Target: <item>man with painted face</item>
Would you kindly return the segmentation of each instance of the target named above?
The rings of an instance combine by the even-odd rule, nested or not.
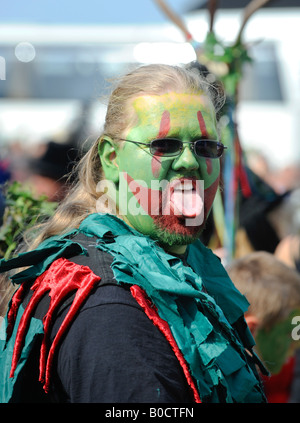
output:
[[[110,97],[103,133],[79,164],[79,181],[45,227],[31,249],[15,259],[0,264],[0,270],[4,272],[16,267],[27,266],[25,270],[12,276],[13,282],[20,285],[10,304],[2,330],[0,361],[2,402],[15,401],[102,402],[117,403],[265,402],[265,398],[255,367],[261,364],[252,350],[254,342],[243,317],[249,303],[235,288],[217,257],[198,240],[212,205],[219,181],[221,156],[225,148],[219,139],[216,117],[217,98],[198,74],[181,68],[163,65],[141,66],[122,78]]]

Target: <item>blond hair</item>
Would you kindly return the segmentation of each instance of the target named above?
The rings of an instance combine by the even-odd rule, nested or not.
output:
[[[247,298],[250,304],[248,312],[256,316],[260,323],[261,327],[268,329],[280,321],[288,317],[293,310],[300,309],[300,275],[294,270],[275,258],[272,254],[262,251],[257,251],[235,260],[225,268],[237,289]]]

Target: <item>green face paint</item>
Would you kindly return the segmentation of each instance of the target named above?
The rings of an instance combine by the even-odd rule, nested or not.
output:
[[[198,237],[203,227],[203,220],[197,225],[186,225],[186,219],[199,213],[203,207],[202,213],[205,220],[211,208],[219,180],[220,164],[218,159],[206,159],[195,156],[191,150],[189,144],[185,144],[182,153],[175,157],[159,157],[151,155],[148,148],[140,145],[125,142],[117,151],[117,162],[120,174],[119,190],[117,194],[118,206],[126,221],[137,230],[158,240],[164,245],[172,246],[177,245],[185,245]],[[203,138],[218,139],[214,109],[208,97],[202,93],[196,94],[187,94],[170,92],[160,96],[142,96],[135,99],[131,104],[135,111],[138,123],[125,134],[125,139],[147,143],[156,138],[171,137],[177,138],[183,141],[190,141]],[[162,199],[169,192],[168,200],[171,208],[170,213],[164,213],[161,206]],[[204,198],[200,198],[200,193],[195,189],[196,183],[203,180]],[[185,207],[181,207],[178,198],[180,189],[185,200]],[[173,181],[180,181],[178,186]]]
[[[290,357],[296,347],[299,346],[299,341],[297,342],[293,340],[292,335],[293,326],[292,322],[293,316],[300,316],[300,310],[296,310],[291,313],[289,317],[278,323],[268,330],[264,329],[258,329],[255,339],[258,352],[271,374],[278,374],[288,358]]]

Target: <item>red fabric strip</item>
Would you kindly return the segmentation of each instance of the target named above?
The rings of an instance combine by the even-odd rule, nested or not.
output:
[[[63,258],[60,258],[52,263],[48,270],[38,277],[31,288],[34,292],[26,308],[20,321],[16,337],[14,349],[10,376],[13,377],[16,368],[18,363],[31,318],[34,314],[35,309],[38,303],[47,292],[51,299],[49,309],[43,320],[44,328],[44,336],[41,348],[40,359],[40,381],[45,382],[44,389],[48,393],[50,382],[50,373],[54,354],[60,341],[82,304],[90,294],[93,288],[97,285],[101,278],[97,276],[86,266],[82,266],[69,261]],[[76,291],[75,298],[48,352],[49,338],[52,324],[52,320],[54,313],[71,292]],[[14,300],[10,318],[10,324],[13,325],[13,319],[22,300],[25,290],[22,286]]]
[[[188,368],[188,366],[181,352],[178,347],[169,327],[168,323],[159,317],[156,307],[152,303],[143,289],[136,285],[132,285],[130,289],[133,296],[138,303],[143,309],[145,313],[148,317],[154,324],[164,335],[169,343],[177,358],[182,368],[187,381],[193,393],[195,402],[197,403],[201,403],[200,397],[194,382]]]
[[[52,365],[55,352],[63,336],[74,319],[81,306],[89,296],[94,287],[97,285],[101,278],[97,276],[86,266],[80,266],[69,262],[61,269],[57,268],[58,272],[57,277],[64,280],[65,286],[63,292],[61,292],[57,301],[51,304],[44,324],[45,330],[45,334],[40,359],[40,380],[41,382],[45,381],[44,388],[45,392],[48,392],[50,384],[50,378]],[[53,341],[46,360],[47,343],[51,325],[52,316],[56,308],[65,297],[68,291],[74,290],[74,284],[77,288],[77,292],[70,308]],[[71,285],[68,289],[67,285]]]
[[[10,377],[13,377],[21,354],[24,343],[25,338],[27,333],[30,321],[31,318],[37,305],[41,299],[47,291],[46,287],[43,286],[40,290],[36,291],[31,298],[29,303],[24,312],[20,320],[16,336],[13,353],[11,369],[10,373]]]
[[[10,308],[7,314],[7,320],[8,322],[6,331],[7,341],[8,341],[12,333],[15,322],[17,315],[18,310],[24,296],[24,294],[26,290],[26,283],[23,283],[13,295]]]

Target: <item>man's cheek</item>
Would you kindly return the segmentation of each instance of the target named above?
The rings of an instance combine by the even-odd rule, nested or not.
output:
[[[152,174],[155,179],[159,177],[161,172],[162,166],[161,160],[157,156],[153,156],[151,162],[151,166]]]
[[[220,176],[220,166],[219,161],[218,161],[214,159],[206,159],[205,161],[205,165],[203,166],[202,164],[202,177],[204,180],[204,187],[205,189],[209,188],[212,184],[214,184],[216,180],[219,180]]]
[[[205,158],[206,164],[206,171],[208,175],[211,175],[213,171],[213,164],[212,159],[207,158],[206,160]]]
[[[126,214],[137,215],[139,214],[144,215],[159,214],[160,206],[160,191],[158,190],[149,188],[144,180],[136,180],[131,177],[127,172],[123,172],[121,180],[122,180],[122,194],[123,200],[122,202],[125,207],[123,207],[123,211],[126,207]],[[151,186],[155,186],[154,182],[149,185]]]
[[[219,185],[220,179],[220,174],[218,174],[218,176],[212,183],[209,187],[205,188],[204,193],[204,197],[205,215],[205,219],[206,219],[208,214],[211,209]]]

